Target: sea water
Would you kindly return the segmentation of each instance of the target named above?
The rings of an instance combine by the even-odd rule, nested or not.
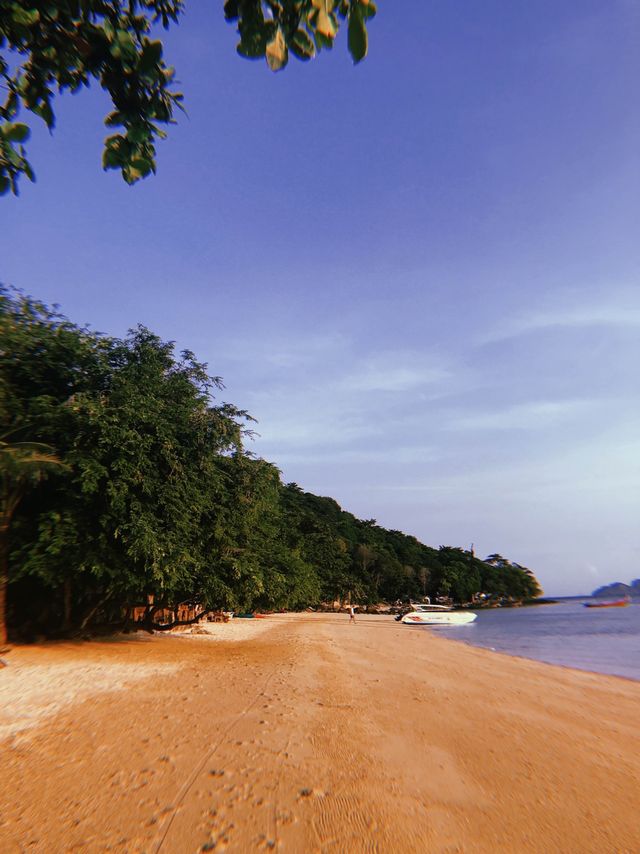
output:
[[[640,680],[640,602],[636,601],[626,607],[596,609],[583,607],[586,600],[566,599],[553,604],[526,607],[480,610],[474,623],[463,626],[432,629],[442,635],[464,641],[476,646],[556,664]]]

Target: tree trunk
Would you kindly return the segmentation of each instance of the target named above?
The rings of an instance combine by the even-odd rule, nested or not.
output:
[[[79,631],[84,631],[86,627],[90,621],[99,609],[107,602],[111,595],[110,593],[107,593],[93,606],[87,612],[81,622],[79,627]]]
[[[4,515],[0,521],[0,648],[6,645],[7,641],[7,630],[6,601],[8,580],[9,534],[9,519]]]
[[[121,631],[124,633],[129,633],[131,630],[131,606],[127,604],[125,608],[125,612],[124,619],[122,625]]]
[[[64,579],[63,592],[63,603],[64,607],[63,628],[64,631],[68,631],[71,627],[72,590],[71,586],[71,582],[69,578]]]
[[[154,623],[151,619],[149,624],[152,630],[159,631],[169,631],[178,626],[190,626],[200,621],[209,613],[216,609],[211,608],[207,608],[192,619],[182,620],[175,619],[173,623],[167,624]]]
[[[153,633],[154,616],[157,611],[161,610],[161,606],[153,604],[148,603],[146,609],[144,618],[143,623],[144,630],[149,633]]]

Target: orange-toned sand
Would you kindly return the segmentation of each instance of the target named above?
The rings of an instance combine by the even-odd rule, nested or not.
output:
[[[178,854],[203,851],[374,852],[634,852],[640,852],[640,683],[563,669],[474,649],[384,618],[362,617],[352,626],[345,615],[292,615],[216,627],[214,637],[161,637],[14,648],[0,674],[0,852],[136,852]]]

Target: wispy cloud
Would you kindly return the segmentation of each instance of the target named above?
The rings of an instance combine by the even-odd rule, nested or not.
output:
[[[273,415],[267,414],[259,420],[257,431],[259,445],[287,453],[289,449],[328,447],[342,446],[380,433],[380,425],[356,413],[347,413],[336,407],[310,407],[306,404],[303,411],[298,413],[292,408]]]
[[[237,363],[250,365],[253,372],[260,368],[296,370],[313,368],[314,366],[329,365],[341,360],[350,352],[352,345],[347,337],[337,332],[328,331],[298,335],[288,331],[286,336],[269,336],[238,340],[236,336],[232,335],[225,339],[225,353],[228,359]]]
[[[384,447],[357,447],[338,449],[329,446],[324,449],[311,449],[299,451],[286,451],[278,455],[278,463],[282,465],[300,464],[311,465],[321,465],[328,462],[332,464],[347,465],[373,464],[378,465],[420,465],[438,460],[440,453],[434,446],[400,446]]]
[[[329,446],[334,448],[392,432],[400,436],[402,428],[396,425],[403,413],[423,406],[428,396],[441,394],[443,384],[452,382],[453,371],[437,357],[405,351],[381,352],[356,356],[348,346],[343,346],[341,352],[330,361],[326,361],[320,345],[314,353],[306,352],[307,363],[296,362],[291,369],[298,376],[298,385],[294,393],[291,388],[291,373],[265,380],[250,397],[247,408],[259,418],[260,444],[271,449],[277,449],[288,455],[301,448],[321,450]],[[393,403],[381,402],[381,394],[392,397]]]
[[[537,430],[555,426],[565,421],[584,416],[588,411],[598,406],[600,401],[586,400],[565,400],[563,401],[533,401],[489,411],[465,414],[451,420],[447,427],[457,430]]]
[[[441,382],[451,377],[451,370],[435,360],[430,361],[424,354],[396,353],[383,353],[360,363],[338,383],[338,387],[346,391],[364,393],[380,391],[385,392],[404,392]]]
[[[588,302],[586,296],[574,295],[572,301],[575,304],[567,305],[566,300],[560,300],[558,305],[521,314],[509,319],[502,320],[499,328],[491,330],[479,337],[478,343],[483,344],[496,342],[538,331],[558,329],[577,329],[593,327],[632,328],[640,328],[640,302],[636,291],[630,291],[622,294],[613,294],[609,297],[601,300]]]
[[[263,356],[270,365],[283,368],[297,368],[322,363],[322,364],[331,363],[349,350],[349,342],[346,337],[337,333],[330,333],[326,334],[313,335],[294,341],[289,340],[285,343],[276,341],[263,350]]]
[[[638,424],[630,424],[623,430],[612,430],[609,434],[594,441],[584,441],[536,460],[526,459],[518,463],[498,465],[494,463],[474,469],[450,473],[423,472],[420,479],[373,484],[369,488],[373,490],[401,493],[421,493],[437,495],[453,495],[461,499],[470,498],[501,503],[506,509],[512,500],[522,501],[538,510],[541,501],[557,508],[558,501],[567,496],[574,499],[576,494],[590,495],[592,503],[606,507],[608,512],[613,497],[620,512],[625,508],[637,515],[640,510],[640,496],[636,487],[640,473],[640,441],[633,434]]]

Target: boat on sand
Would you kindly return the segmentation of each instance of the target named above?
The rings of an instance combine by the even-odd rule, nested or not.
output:
[[[455,611],[450,607],[445,605],[421,604],[411,604],[412,610],[398,618],[403,624],[412,625],[453,626],[467,624],[476,620],[478,614],[468,611]]]

